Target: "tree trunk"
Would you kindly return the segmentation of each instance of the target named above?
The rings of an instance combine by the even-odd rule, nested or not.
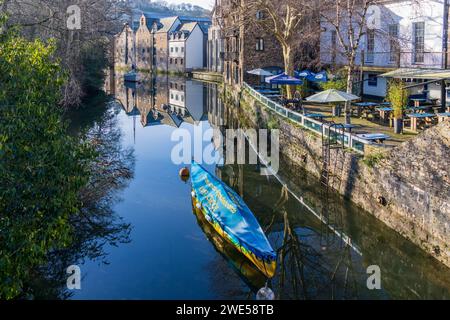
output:
[[[346,92],[352,94],[353,84],[354,61],[356,59],[352,55],[349,59],[348,69],[347,80],[347,85]],[[344,110],[345,122],[347,124],[351,124],[351,102],[347,101],[345,104]]]
[[[292,53],[291,47],[288,45],[284,45],[283,48],[283,54],[285,69],[285,73],[290,76],[294,76],[294,59]],[[293,97],[293,86],[287,85],[286,88],[287,99],[292,99]]]

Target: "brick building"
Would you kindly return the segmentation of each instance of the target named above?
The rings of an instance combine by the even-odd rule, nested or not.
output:
[[[246,72],[256,68],[263,68],[269,71],[278,72],[284,69],[284,65],[281,47],[273,34],[261,27],[260,21],[266,17],[260,11],[249,12],[250,8],[243,13],[237,6],[236,2],[228,0],[217,0],[214,13],[217,17],[212,27],[214,29],[217,23],[221,24],[223,43],[223,65],[224,81],[231,85],[242,85],[243,81],[252,83],[260,80],[254,76],[248,75]],[[245,0],[241,0],[241,6],[245,6]]]
[[[115,36],[114,43],[114,54],[115,66],[122,68],[131,68],[131,67],[135,60],[135,35],[130,25],[127,22],[119,34]]]
[[[190,68],[202,68],[206,66],[206,46],[208,29],[211,23],[210,19],[202,18],[175,17],[157,18],[149,14],[143,13],[140,18],[130,24],[125,24],[123,30],[115,37],[114,46],[114,58],[116,66],[130,68],[134,65],[140,70],[151,71],[169,72],[169,44],[170,36],[177,32],[189,33],[185,40],[191,38],[196,38],[195,45],[186,47],[187,51],[183,62],[190,62],[190,57],[197,57],[201,54],[201,62],[193,63]],[[187,70],[180,68],[181,73]],[[192,55],[189,51],[194,51]],[[201,48],[201,52],[197,51]]]

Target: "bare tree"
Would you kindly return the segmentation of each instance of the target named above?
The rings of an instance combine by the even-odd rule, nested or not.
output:
[[[80,10],[80,28],[70,28],[69,25],[74,13],[68,10],[75,2],[68,0],[55,1],[51,0],[4,0],[0,7],[1,12],[8,14],[7,28],[19,26],[22,35],[30,39],[38,38],[43,40],[56,39],[57,43],[57,55],[68,74],[69,78],[68,82],[64,88],[62,104],[66,106],[79,104],[84,94],[86,81],[92,69],[85,66],[86,61],[95,62],[104,61],[109,53],[109,48],[112,38],[119,30],[122,20],[129,12],[125,2],[117,0],[80,0],[75,3]]]
[[[332,27],[335,31],[336,37],[342,50],[342,55],[346,58],[347,76],[347,93],[352,93],[354,80],[354,74],[357,67],[356,62],[357,55],[363,37],[366,33],[368,25],[367,25],[370,7],[380,3],[383,0],[323,0],[321,6],[320,15],[323,21]],[[348,125],[351,122],[350,117],[350,103],[346,103],[344,111],[345,115],[345,120]]]
[[[278,1],[266,0],[230,0],[226,9],[222,11],[222,28],[225,34],[235,31],[240,27],[245,29],[246,27],[251,25],[259,28],[266,33],[273,36],[279,43],[283,57],[285,73],[293,77],[296,64],[294,60],[299,50],[304,47],[310,47],[311,42],[317,44],[320,34],[316,32],[319,27],[319,19],[313,19],[316,14],[314,1],[310,0],[282,0]],[[288,98],[292,98],[292,90],[287,89]],[[305,55],[309,60],[311,55]],[[304,63],[311,63],[305,59]]]

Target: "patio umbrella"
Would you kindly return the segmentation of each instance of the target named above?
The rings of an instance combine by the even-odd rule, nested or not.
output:
[[[312,72],[308,70],[304,70],[300,72],[299,71],[295,71],[294,75],[299,78],[307,78],[311,76],[312,74]]]
[[[316,74],[312,73],[307,79],[310,81],[315,82],[327,82],[328,80],[328,76],[326,71],[323,71]]]
[[[257,68],[259,69],[255,69],[247,72],[249,74],[260,76],[267,77],[265,76],[270,76],[274,75],[270,72],[263,69]]]
[[[296,71],[295,74],[296,77],[306,79],[309,81],[314,82],[327,82],[328,80],[328,76],[326,71],[322,71],[318,73],[311,72],[310,70],[304,70],[300,72]]]
[[[343,102],[352,101],[360,99],[358,96],[341,91],[333,89],[328,89],[330,90],[323,91],[309,97],[306,100],[310,102],[325,103],[332,103]]]
[[[302,85],[303,83],[303,81],[297,78],[290,76],[285,73],[283,73],[278,75],[277,75],[266,78],[266,80],[265,81],[270,84],[287,85]]]

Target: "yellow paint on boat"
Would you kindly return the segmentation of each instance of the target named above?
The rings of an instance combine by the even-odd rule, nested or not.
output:
[[[200,210],[204,216],[206,220],[215,230],[218,234],[222,236],[226,241],[232,245],[249,260],[263,273],[266,277],[271,278],[275,275],[276,267],[276,261],[267,262],[260,259],[255,255],[251,252],[240,246],[236,246],[234,242],[232,241],[230,236],[223,230],[219,224],[213,222],[208,219],[207,214],[202,208],[200,202],[193,196],[193,206],[196,210]]]

